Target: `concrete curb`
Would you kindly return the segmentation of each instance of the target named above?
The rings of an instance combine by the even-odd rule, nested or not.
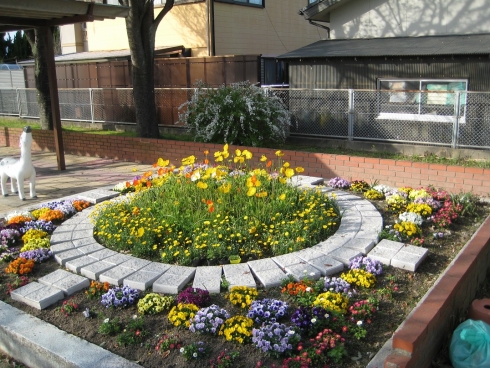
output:
[[[16,360],[32,368],[91,368],[95,367],[114,368],[135,368],[140,366],[100,347],[61,330],[54,326],[0,301],[0,349]]]

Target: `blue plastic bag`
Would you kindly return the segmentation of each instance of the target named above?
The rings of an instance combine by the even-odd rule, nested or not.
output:
[[[468,319],[457,327],[454,332],[451,340],[450,349],[450,358],[454,368],[465,368],[490,367],[490,325],[486,324],[485,322]]]

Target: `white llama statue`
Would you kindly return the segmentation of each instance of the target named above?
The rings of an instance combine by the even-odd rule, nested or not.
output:
[[[1,187],[3,196],[8,196],[6,187],[7,177],[11,178],[11,193],[17,193],[16,186],[17,186],[19,197],[21,200],[25,200],[24,185],[24,180],[28,179],[30,183],[30,198],[37,198],[35,190],[35,182],[36,172],[32,163],[31,154],[32,134],[30,126],[26,126],[20,138],[21,158],[17,159],[10,157],[4,158],[0,163]]]

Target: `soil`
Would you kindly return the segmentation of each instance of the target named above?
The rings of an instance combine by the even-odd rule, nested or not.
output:
[[[7,284],[13,282],[15,277],[2,271],[0,275],[0,299],[15,307],[54,325],[61,329],[122,356],[145,367],[203,367],[209,365],[201,360],[186,362],[178,350],[173,350],[165,357],[154,349],[160,336],[169,332],[177,333],[185,344],[202,341],[212,349],[209,358],[216,358],[223,349],[240,352],[240,358],[234,366],[247,368],[256,366],[259,361],[265,366],[279,365],[282,361],[269,358],[251,345],[240,346],[236,344],[224,341],[222,337],[194,334],[189,331],[175,328],[168,322],[167,314],[144,316],[145,330],[148,334],[141,344],[125,346],[118,345],[116,338],[97,333],[104,319],[117,317],[122,321],[128,321],[138,313],[135,306],[124,309],[105,309],[97,299],[88,299],[84,292],[77,293],[69,299],[78,304],[78,310],[68,317],[58,310],[62,302],[41,311],[11,300],[7,292]],[[383,275],[378,277],[376,289],[385,291],[376,295],[381,298],[379,310],[372,324],[368,326],[366,338],[361,340],[350,338],[345,342],[349,355],[339,366],[349,368],[365,366],[389,338],[414,307],[490,213],[489,204],[483,204],[478,207],[478,218],[462,218],[450,229],[450,234],[442,239],[436,240],[432,237],[432,229],[424,228],[424,235],[427,239],[425,245],[429,250],[429,255],[414,273],[385,266]],[[52,260],[35,267],[29,278],[32,281],[59,268],[56,261]],[[221,294],[213,295],[211,302],[229,311],[231,315],[243,313],[226,299],[224,289]],[[386,210],[384,201],[373,201],[383,215],[385,225],[394,224],[394,216]],[[279,288],[260,290],[259,298],[267,297],[288,300],[280,292]],[[450,363],[447,354],[442,353],[433,366],[443,366]],[[479,293],[486,297],[490,296],[490,287],[484,286]],[[358,297],[362,299],[372,295],[372,291],[361,291]],[[93,317],[85,318],[81,312],[87,308],[93,313]],[[8,360],[9,365],[14,366],[15,362]],[[290,311],[294,310],[295,306],[291,304]]]

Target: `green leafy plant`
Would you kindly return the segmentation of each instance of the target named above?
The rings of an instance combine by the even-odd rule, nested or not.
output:
[[[122,333],[117,336],[117,343],[124,346],[136,344],[142,342],[144,338],[148,335],[148,331],[145,330],[145,326],[143,318],[137,318],[135,319],[131,319],[127,324],[125,328]]]
[[[214,89],[199,81],[190,101],[185,103],[179,107],[179,121],[185,123],[189,130],[195,137],[205,142],[226,143],[247,146],[264,146],[273,142],[285,143],[290,124],[290,114],[283,102],[277,97],[273,95],[267,95],[264,90],[247,82],[238,83]]]
[[[111,320],[107,317],[99,327],[98,331],[100,334],[114,336],[121,332],[123,328],[122,324],[119,320],[117,316],[115,318]]]

